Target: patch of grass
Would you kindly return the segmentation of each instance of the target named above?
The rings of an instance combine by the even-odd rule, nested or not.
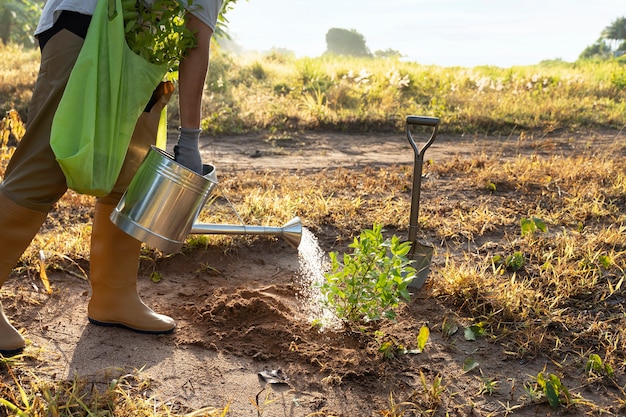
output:
[[[50,382],[42,379],[33,373],[12,364],[16,359],[0,361],[8,376],[0,386],[0,414],[16,416],[51,415],[103,415],[136,416],[195,416],[218,417],[229,415],[229,405],[222,408],[207,407],[196,410],[189,410],[177,403],[164,403],[150,395],[151,381],[143,377],[138,369],[126,373],[122,370],[114,370],[106,377],[107,383],[94,384],[77,377],[71,380],[58,382]]]

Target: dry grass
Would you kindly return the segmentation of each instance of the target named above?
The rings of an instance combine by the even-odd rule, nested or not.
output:
[[[36,49],[29,49],[14,45],[2,45],[0,48],[0,107],[3,113],[13,108],[19,111],[20,114],[25,115],[27,111],[27,105],[30,99],[32,93],[32,89],[39,67],[39,51]]]

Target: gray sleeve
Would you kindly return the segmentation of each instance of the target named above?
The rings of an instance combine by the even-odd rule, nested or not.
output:
[[[218,16],[223,4],[223,0],[182,0],[186,5],[187,9],[196,17],[215,31]]]

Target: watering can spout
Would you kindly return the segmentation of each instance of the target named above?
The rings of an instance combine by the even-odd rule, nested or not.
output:
[[[217,224],[201,223],[194,224],[189,234],[220,234],[253,235],[271,235],[282,236],[287,242],[291,246],[297,249],[300,244],[302,235],[302,224],[299,217],[295,217],[281,227],[260,226],[242,225]]]
[[[302,225],[301,221],[299,217],[294,217],[294,218],[282,226],[282,235],[285,240],[294,248],[298,248],[300,244],[302,236]]]

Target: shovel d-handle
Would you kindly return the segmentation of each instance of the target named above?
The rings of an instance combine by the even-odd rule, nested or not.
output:
[[[424,116],[407,116],[406,121],[406,132],[408,140],[415,153],[413,180],[412,198],[408,239],[412,242],[416,241],[418,226],[419,207],[420,203],[421,185],[422,170],[424,153],[429,148],[436,138],[439,124],[439,118]],[[411,126],[419,126],[432,127],[433,131],[429,139],[420,149],[412,137],[411,130]]]
[[[438,130],[439,122],[439,118],[434,117],[422,116],[406,116],[406,132],[409,142],[413,149],[415,153],[416,158],[423,155],[424,151],[434,142]],[[419,126],[432,127],[433,131],[428,141],[420,149],[414,140],[411,133],[411,126]]]

